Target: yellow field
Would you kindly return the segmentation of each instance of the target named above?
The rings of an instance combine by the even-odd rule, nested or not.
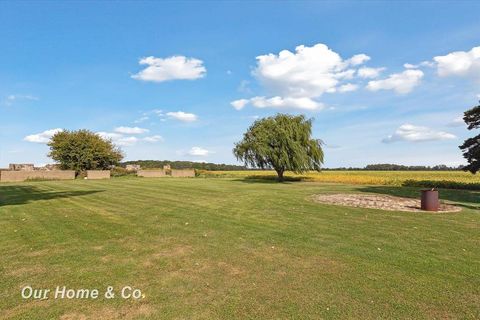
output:
[[[474,175],[468,172],[456,171],[323,171],[321,172],[313,172],[300,175],[292,173],[287,173],[286,176],[291,177],[299,177],[305,180],[334,183],[358,184],[379,185],[400,185],[407,180],[413,180],[420,181],[424,180],[435,181],[445,181],[472,184],[480,184],[480,174]],[[275,171],[200,171],[200,176],[213,177],[243,177],[266,176],[276,176]]]

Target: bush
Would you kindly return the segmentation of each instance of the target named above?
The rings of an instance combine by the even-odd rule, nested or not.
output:
[[[111,177],[115,177],[130,176],[136,176],[136,172],[133,171],[129,171],[122,167],[113,167],[115,168],[111,169]]]
[[[52,181],[56,181],[61,179],[53,178],[43,178],[37,177],[35,178],[28,178],[24,181],[29,182],[39,182]]]
[[[480,190],[480,183],[473,183],[459,182],[443,180],[439,181],[425,180],[407,180],[403,182],[402,186],[414,187],[431,188],[457,189],[462,190]]]
[[[76,172],[76,179],[83,179],[87,177],[87,173],[84,169],[83,171]]]

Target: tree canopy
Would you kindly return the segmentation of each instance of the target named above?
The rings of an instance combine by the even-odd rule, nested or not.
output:
[[[283,181],[285,171],[292,171],[296,173],[302,173],[311,170],[315,170],[320,171],[324,156],[321,146],[321,140],[312,138],[312,119],[306,119],[304,115],[297,116],[282,114],[277,114],[276,116],[264,118],[256,121],[252,124],[244,135],[243,140],[235,144],[233,152],[237,159],[244,162],[248,166],[254,168],[269,169],[273,168],[277,172],[279,181]]]
[[[83,130],[71,131],[65,130],[55,134],[47,145],[51,148],[48,156],[60,164],[61,169],[68,170],[74,170],[78,173],[85,170],[108,169],[117,164],[123,159],[123,155],[120,149],[113,144],[111,140],[102,138],[97,134],[88,130]]]
[[[132,161],[126,161],[121,163],[120,165],[125,166],[130,164],[134,164],[139,165],[144,169],[151,168],[161,168],[165,165],[170,165],[172,169],[181,169],[192,168],[200,170],[217,171],[223,171],[244,170],[248,169],[244,166],[225,164],[220,164],[203,162],[183,161],[157,160],[134,160]]]
[[[472,138],[467,139],[459,148],[463,151],[463,155],[467,160],[469,164],[464,168],[465,171],[469,171],[474,174],[480,170],[480,134]],[[480,128],[480,105],[465,112],[463,118],[468,127],[469,130],[476,129]]]

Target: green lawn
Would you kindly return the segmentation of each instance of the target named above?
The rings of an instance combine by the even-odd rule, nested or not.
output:
[[[0,319],[310,319],[449,318],[480,319],[480,193],[471,191],[441,191],[441,197],[464,207],[462,212],[449,214],[392,212],[325,205],[310,202],[309,196],[316,193],[367,192],[417,197],[418,190],[396,187],[339,185],[308,182],[278,183],[251,180],[210,178],[180,179],[117,178],[107,181],[62,181],[0,184]],[[141,289],[146,297],[138,300],[108,299],[86,300],[22,300],[20,292],[25,285],[53,289],[58,285],[76,289],[132,286]]]

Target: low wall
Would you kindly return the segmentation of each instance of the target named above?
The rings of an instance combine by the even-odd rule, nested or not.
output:
[[[165,177],[166,175],[166,174],[165,170],[161,169],[157,169],[159,170],[138,170],[137,172],[137,176],[144,177]]]
[[[174,177],[195,177],[195,170],[193,169],[172,169],[171,172],[171,176]]]
[[[13,182],[24,181],[30,179],[55,180],[71,180],[75,179],[75,171],[71,170],[56,170],[52,171],[0,171],[0,182]]]
[[[91,180],[100,179],[110,179],[110,170],[87,170],[87,179]]]

